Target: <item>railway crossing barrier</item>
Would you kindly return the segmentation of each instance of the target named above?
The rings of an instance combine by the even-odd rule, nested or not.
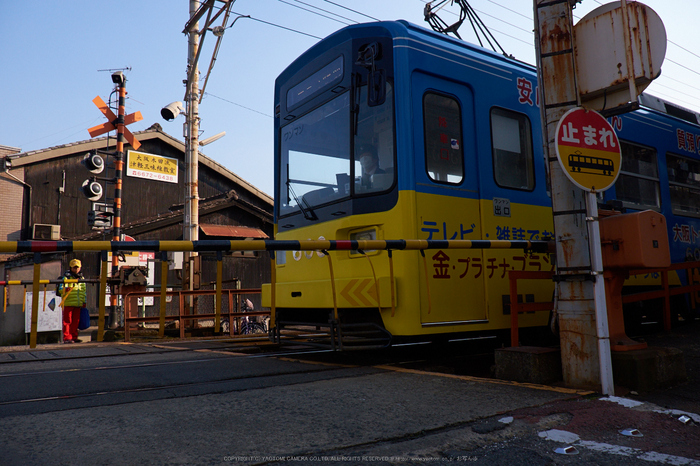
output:
[[[275,326],[275,251],[320,251],[328,256],[334,306],[334,316],[338,315],[332,265],[328,251],[339,250],[388,250],[390,262],[392,250],[420,250],[422,255],[425,249],[522,249],[537,252],[553,252],[553,241],[461,240],[309,240],[303,241],[283,240],[201,240],[194,241],[0,241],[0,253],[34,253],[33,296],[39,295],[41,280],[40,272],[41,253],[76,252],[101,252],[102,270],[100,281],[98,329],[97,341],[104,341],[105,306],[108,263],[108,250],[114,253],[130,251],[160,252],[162,281],[166,278],[168,269],[167,252],[172,251],[217,252],[217,268],[216,303],[222,303],[222,260],[223,252],[234,251],[269,251],[271,258],[271,301],[270,328]],[[159,336],[164,336],[167,283],[161,283],[160,299]],[[31,322],[30,347],[36,348],[37,333],[38,300],[33,300]],[[220,316],[221,305],[217,304],[215,313]],[[392,309],[395,302],[392,297]]]
[[[101,252],[103,264],[100,281],[98,331],[98,341],[103,341],[104,335],[105,303],[104,299],[107,279],[107,251],[154,251],[161,252],[162,276],[167,278],[167,251],[178,251],[217,252],[217,284],[214,293],[217,304],[222,302],[222,292],[232,293],[221,288],[221,262],[223,251],[269,251],[271,256],[272,283],[275,283],[274,251],[296,250],[328,252],[334,250],[388,250],[390,262],[392,251],[405,250],[446,249],[523,249],[538,252],[551,252],[552,242],[546,241],[426,240],[309,240],[305,241],[253,240],[207,240],[203,241],[142,241],[128,242],[106,241],[34,241],[0,242],[0,252],[34,253],[34,276],[31,289],[36,297],[41,291],[40,286],[59,282],[55,280],[42,280],[40,276],[41,252]],[[660,298],[664,299],[663,314],[664,329],[668,331],[671,327],[670,297],[690,293],[692,307],[695,306],[700,288],[698,273],[700,262],[684,262],[662,269],[631,270],[629,275],[659,273],[662,280],[661,289],[623,295],[623,304]],[[511,345],[518,346],[518,313],[553,309],[553,302],[535,303],[517,303],[517,281],[524,279],[552,279],[552,272],[509,271],[511,303]],[[160,292],[150,292],[147,296],[160,296],[161,304],[159,335],[163,337],[165,320],[165,302],[169,292],[163,283]],[[668,272],[686,270],[689,284],[684,286],[669,286]],[[33,300],[30,346],[36,348],[36,331],[38,300]],[[213,314],[216,330],[219,330],[222,305],[218,304]],[[274,327],[275,309],[274,286],[272,286],[270,327]],[[14,282],[0,282],[5,288],[3,302],[6,303],[6,287]],[[332,289],[335,310],[337,316],[336,290]],[[181,315],[178,319],[196,319],[191,315]],[[330,272],[332,277],[332,263],[328,255]],[[235,317],[229,308],[229,318]],[[129,317],[130,323],[138,319]],[[180,298],[184,292],[176,292]],[[395,302],[392,295],[392,309]],[[97,283],[97,280],[85,280]],[[233,303],[229,297],[229,306]]]

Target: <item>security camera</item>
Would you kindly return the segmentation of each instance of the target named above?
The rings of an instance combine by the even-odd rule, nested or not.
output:
[[[177,101],[169,104],[161,109],[161,115],[166,121],[170,121],[177,117],[180,113],[184,111],[183,107],[183,103],[181,101]]]

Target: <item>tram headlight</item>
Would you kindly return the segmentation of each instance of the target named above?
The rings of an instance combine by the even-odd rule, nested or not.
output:
[[[350,233],[349,238],[351,240],[355,240],[359,241],[366,240],[364,241],[373,240],[377,240],[377,231],[375,227],[371,229],[363,230]],[[358,250],[352,250],[351,253],[352,255],[359,254]],[[376,250],[364,250],[365,254],[366,253],[376,252]]]

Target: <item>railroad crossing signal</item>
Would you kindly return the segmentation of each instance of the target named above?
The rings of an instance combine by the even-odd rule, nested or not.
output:
[[[621,150],[619,141],[613,128],[605,118],[595,111],[582,108],[575,108],[570,110],[560,119],[556,131],[556,151],[559,162],[564,172],[571,182],[580,188],[589,192],[598,192],[605,191],[615,183],[619,174],[621,166]]]
[[[83,194],[91,201],[96,201],[101,199],[103,193],[103,189],[100,183],[95,180],[96,179],[91,178],[84,181],[81,187]]]
[[[104,229],[110,229],[112,226],[112,213],[96,210],[88,210],[88,226],[93,227]]]
[[[98,95],[93,101],[93,102],[109,121],[100,125],[88,129],[90,136],[94,137],[116,129],[117,117]],[[134,149],[138,149],[141,144],[126,127],[126,125],[142,120],[143,118],[140,111],[124,116],[124,136]]]

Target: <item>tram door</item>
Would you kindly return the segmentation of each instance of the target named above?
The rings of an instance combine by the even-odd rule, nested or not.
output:
[[[474,240],[483,238],[480,212],[477,150],[474,119],[473,94],[468,87],[415,71],[412,77],[416,198],[418,237],[422,239],[448,240],[455,239]],[[477,250],[439,249],[425,251],[425,262],[419,254],[418,260],[421,325],[426,326],[452,323],[482,322],[487,319],[484,285],[485,270],[482,252]]]

